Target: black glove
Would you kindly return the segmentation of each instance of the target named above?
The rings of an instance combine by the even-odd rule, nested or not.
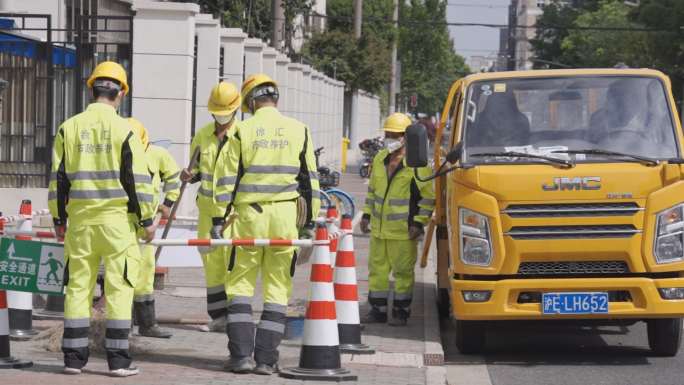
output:
[[[213,225],[210,231],[210,235],[212,239],[223,239],[222,232],[223,225]]]

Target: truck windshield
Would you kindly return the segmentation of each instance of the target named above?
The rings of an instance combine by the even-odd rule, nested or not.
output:
[[[579,162],[605,162],[626,161],[625,157],[610,155],[607,151],[664,160],[678,156],[678,147],[672,115],[668,104],[669,100],[663,81],[650,77],[622,76],[507,79],[475,82],[468,87],[466,95],[466,112],[464,117],[465,159],[468,163],[545,163],[545,160],[522,157],[490,156],[470,156],[476,154],[506,152],[514,152],[540,155]],[[567,154],[563,150],[589,150],[593,149],[607,152],[590,151]]]

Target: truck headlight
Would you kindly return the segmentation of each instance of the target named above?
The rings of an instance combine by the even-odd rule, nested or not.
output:
[[[683,236],[684,222],[682,216],[684,205],[679,205],[660,212],[657,216],[656,232],[654,243],[654,255],[657,263],[661,264],[677,262],[684,260]]]
[[[463,263],[468,265],[483,266],[491,266],[493,253],[491,242],[490,226],[487,217],[467,209],[459,208],[459,213],[460,221],[459,225],[460,247],[460,258]]]

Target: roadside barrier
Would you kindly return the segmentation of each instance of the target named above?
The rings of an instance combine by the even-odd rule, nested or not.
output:
[[[0,369],[18,369],[27,368],[33,366],[33,362],[12,357],[10,350],[10,339],[8,307],[6,291],[4,290],[0,290]]]
[[[281,370],[279,376],[288,379],[322,381],[357,381],[358,377],[355,373],[342,368],[337,327],[337,319],[330,261],[330,242],[324,220],[318,220],[316,227],[316,237],[314,243],[314,258],[311,270],[310,287],[303,333],[299,367],[295,368],[288,368]]]
[[[41,210],[34,211],[27,215],[21,214],[12,216],[8,216],[0,218],[4,223],[14,223],[18,221],[19,220],[32,219],[32,216],[36,216],[49,215],[51,210],[47,209],[39,209]]]
[[[13,340],[27,340],[40,333],[33,329],[32,321],[33,301],[33,294],[28,292],[11,291],[7,291],[8,310],[10,335]],[[16,221],[16,226],[19,231],[32,231],[32,213],[30,200],[23,200],[21,204],[19,214],[24,217]],[[16,239],[30,240],[32,236],[16,236]]]
[[[339,231],[336,221],[338,215],[336,207],[334,204],[330,204],[327,211],[326,217],[327,228],[328,234],[333,234]],[[336,258],[338,243],[338,238],[333,238],[335,239],[330,239],[330,252],[331,266],[335,267],[335,262]]]
[[[341,226],[346,235],[340,241],[333,277],[339,338],[340,352],[348,354],[375,354],[375,350],[361,342],[361,329],[358,302],[358,294],[351,217],[347,214],[343,214]]]

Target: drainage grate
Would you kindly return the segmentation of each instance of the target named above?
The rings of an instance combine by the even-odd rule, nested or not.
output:
[[[423,357],[423,364],[426,366],[444,366],[444,356],[441,354],[424,354]]]

